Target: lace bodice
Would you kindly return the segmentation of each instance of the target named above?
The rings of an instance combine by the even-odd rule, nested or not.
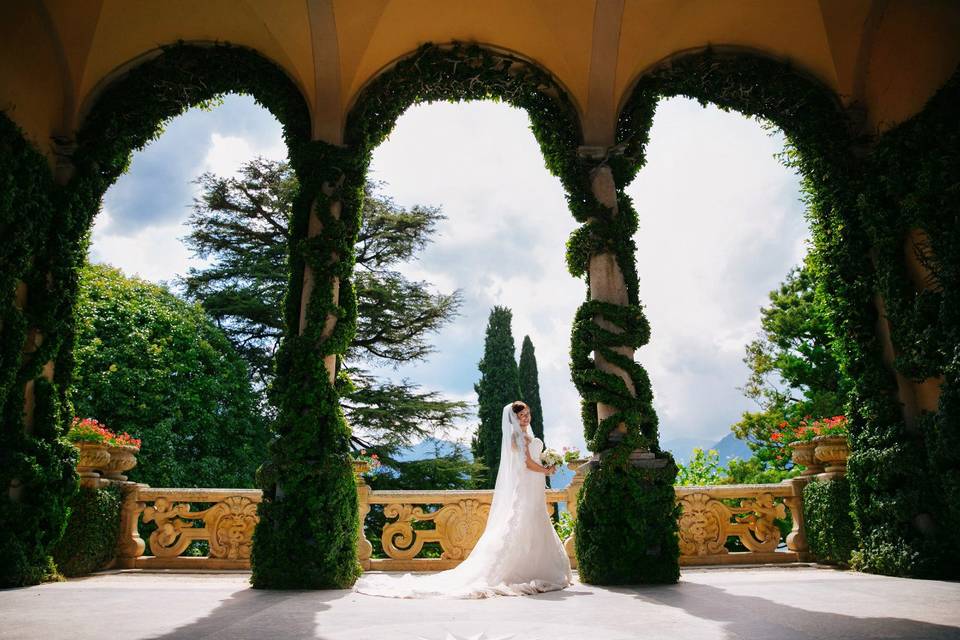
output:
[[[540,457],[544,447],[542,440],[534,436],[527,444],[528,450],[532,459],[539,464],[541,464]]]

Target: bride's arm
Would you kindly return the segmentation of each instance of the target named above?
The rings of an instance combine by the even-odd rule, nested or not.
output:
[[[533,459],[529,452],[529,448],[522,433],[518,432],[514,432],[514,436],[512,444],[514,451],[518,450],[522,443],[525,460],[525,465],[529,470],[541,473],[548,474],[550,473],[550,469],[539,464]]]
[[[551,471],[547,468],[535,462],[527,450],[526,457],[526,465],[528,469],[542,473],[547,474]]]

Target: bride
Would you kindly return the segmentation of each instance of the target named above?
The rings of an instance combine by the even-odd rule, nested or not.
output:
[[[466,559],[450,570],[429,574],[363,574],[352,590],[365,594],[403,598],[481,598],[498,595],[521,595],[562,589],[572,584],[571,568],[563,546],[550,520],[545,501],[545,476],[554,472],[554,467],[544,467],[537,462],[543,447],[542,441],[529,433],[530,411],[526,404],[518,401],[504,406],[502,414],[502,436],[500,462],[492,501],[485,530]]]

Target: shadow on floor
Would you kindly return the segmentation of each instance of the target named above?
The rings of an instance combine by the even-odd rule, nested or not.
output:
[[[621,588],[607,588],[613,592],[630,594],[651,604],[678,608],[690,616],[722,623],[725,631],[735,638],[789,640],[835,638],[865,638],[960,639],[960,628],[904,618],[860,616],[825,612],[780,603],[761,597],[733,594],[719,587],[689,582],[681,582],[674,585],[651,587]]]
[[[346,590],[294,590],[284,591],[256,590],[248,587],[234,593],[203,618],[158,636],[151,636],[149,640],[181,640],[214,637],[299,638],[319,638],[317,614],[330,609],[330,603],[351,593]]]

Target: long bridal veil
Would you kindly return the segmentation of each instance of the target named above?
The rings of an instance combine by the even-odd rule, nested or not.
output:
[[[502,409],[500,460],[491,506],[484,531],[467,558],[453,569],[433,574],[363,574],[354,587],[355,591],[366,594],[408,598],[479,598],[494,595],[518,595],[564,588],[569,584],[570,567],[562,547],[545,511],[543,476],[526,469],[526,441],[516,415],[510,403]]]

